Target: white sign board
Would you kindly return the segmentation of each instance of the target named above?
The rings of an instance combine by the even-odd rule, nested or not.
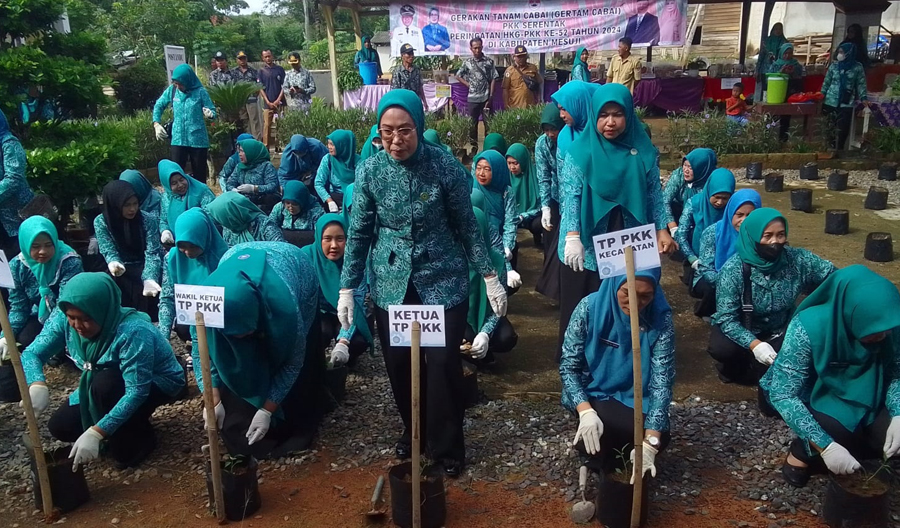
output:
[[[389,323],[390,345],[398,347],[411,347],[412,322],[417,321],[421,324],[421,338],[420,347],[446,347],[446,332],[444,308],[439,305],[391,305],[389,309]]]
[[[597,262],[597,268],[601,279],[609,278],[626,274],[625,249],[629,245],[634,248],[635,264],[635,271],[639,271],[661,267],[655,225],[650,224],[638,227],[595,236],[593,239]]]
[[[181,64],[186,63],[186,59],[185,48],[181,46],[165,45],[164,50],[168,81],[170,85],[172,81],[172,76],[175,68]]]
[[[225,294],[224,287],[212,287],[178,284],[174,284],[176,316],[176,324],[196,326],[196,312],[200,311],[204,316],[205,326],[213,328],[224,328],[224,298]]]
[[[720,86],[722,90],[731,90],[734,86],[743,80],[740,78],[722,78]]]
[[[9,263],[4,252],[0,249],[0,287],[11,289],[15,289],[15,283],[11,274]]]

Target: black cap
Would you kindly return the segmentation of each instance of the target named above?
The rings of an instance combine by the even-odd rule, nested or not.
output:
[[[227,56],[221,51],[220,51],[216,53],[213,58],[217,60],[227,60]]]
[[[400,9],[400,12],[401,16],[412,16],[415,14],[415,10],[412,6],[408,4],[404,4]]]
[[[528,55],[528,51],[524,45],[519,45],[515,47],[513,55],[517,56],[524,55]]]
[[[412,45],[408,43],[401,45],[400,51],[401,55],[410,54],[414,54],[414,49]]]

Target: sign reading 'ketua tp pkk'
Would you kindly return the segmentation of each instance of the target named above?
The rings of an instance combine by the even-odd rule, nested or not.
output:
[[[446,332],[444,308],[439,305],[391,305],[389,309],[389,323],[390,345],[398,347],[411,347],[412,323],[418,321],[421,326],[421,336],[420,347],[446,347]]]
[[[601,279],[609,278],[626,274],[625,249],[628,245],[634,248],[635,271],[639,271],[661,267],[659,256],[656,229],[654,225],[650,224],[639,227],[598,235],[593,238],[597,264],[597,269]]]
[[[224,328],[224,298],[225,294],[224,287],[212,287],[178,284],[174,284],[176,319],[178,324],[195,326],[196,322],[196,312],[203,312],[205,325],[214,328]]]

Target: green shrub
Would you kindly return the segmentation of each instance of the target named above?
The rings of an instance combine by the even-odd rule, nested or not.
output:
[[[900,128],[894,127],[878,127],[870,130],[868,137],[868,144],[876,151],[880,153],[896,153],[900,152]]]
[[[426,128],[434,128],[438,133],[439,137],[444,144],[450,146],[454,153],[458,154],[466,149],[470,143],[469,134],[471,123],[471,119],[467,116],[457,114],[447,118],[439,118],[432,114],[426,115]]]
[[[236,83],[229,83],[222,85],[207,88],[209,95],[219,112],[219,118],[224,121],[237,125],[240,120],[240,111],[247,105],[247,100],[250,96],[259,92],[261,85],[256,83],[242,82]]]
[[[153,61],[147,60],[141,60],[133,66],[124,70],[117,75],[115,89],[116,97],[125,109],[132,112],[152,107],[155,102],[167,87],[167,76],[165,68]]]
[[[352,68],[343,70],[338,76],[338,85],[341,91],[344,92],[356,90],[363,86],[363,80],[357,69]]]
[[[376,113],[370,113],[363,109],[338,110],[325,104],[321,99],[314,98],[308,113],[300,110],[287,110],[280,114],[276,124],[278,145],[284,146],[288,144],[292,135],[301,134],[307,137],[315,138],[325,143],[327,135],[338,129],[351,130],[355,134],[357,141],[357,150],[360,150],[376,120]]]
[[[487,119],[486,124],[490,133],[499,133],[503,135],[509,145],[521,143],[533,151],[535,143],[541,133],[541,113],[544,107],[539,105],[521,109],[510,109],[497,112]]]
[[[672,150],[676,153],[684,154],[697,147],[705,147],[713,149],[718,155],[729,154],[757,154],[783,152],[786,147],[779,139],[778,121],[771,116],[767,115],[751,120],[743,127],[727,120],[724,114],[716,112],[708,112],[699,114],[689,114],[682,116],[670,116],[668,126]]]
[[[159,160],[170,157],[170,147],[169,140],[157,141],[152,124],[152,113],[148,110],[142,110],[130,116],[120,117],[112,117],[102,120],[114,126],[117,126],[129,135],[136,152],[136,157],[133,163],[133,168],[142,169],[156,167]],[[164,114],[164,121],[168,121]],[[167,110],[170,115],[171,110]]]

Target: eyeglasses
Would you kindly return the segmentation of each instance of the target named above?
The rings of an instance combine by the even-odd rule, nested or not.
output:
[[[417,130],[416,127],[409,128],[404,128],[395,129],[380,128],[379,131],[380,136],[383,142],[385,141],[389,142],[393,140],[394,136],[396,135],[398,139],[405,140],[410,139],[414,132]]]

